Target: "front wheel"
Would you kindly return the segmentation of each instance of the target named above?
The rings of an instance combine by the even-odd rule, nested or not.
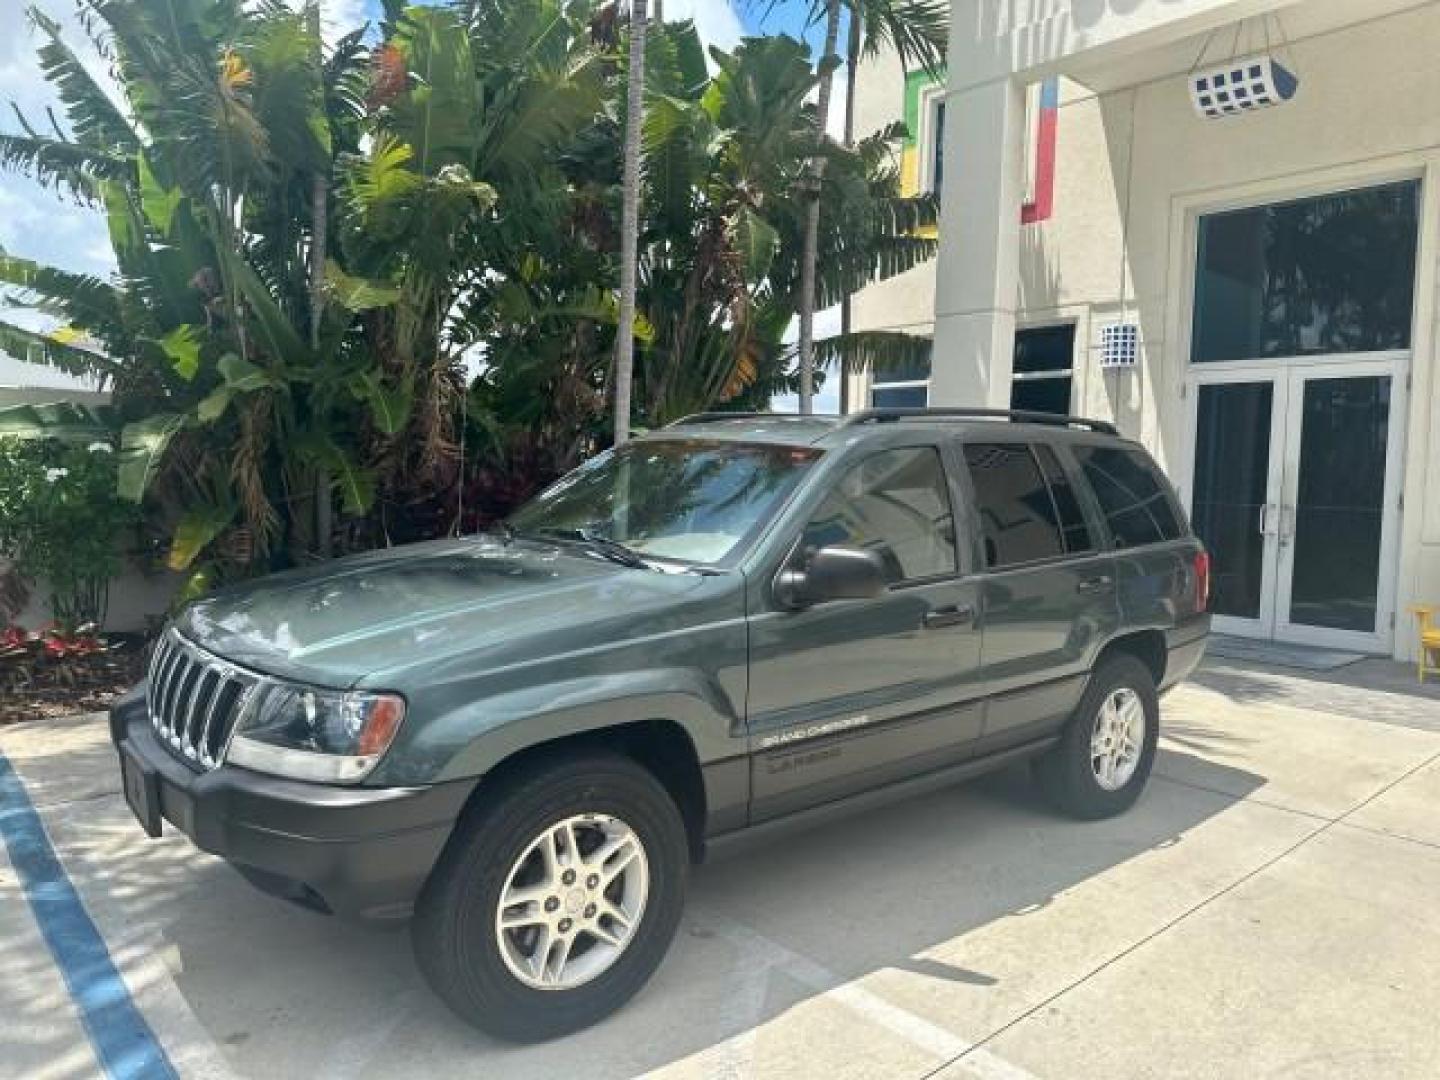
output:
[[[684,827],[674,802],[652,775],[631,760],[605,753],[553,761],[512,777],[466,815],[420,898],[412,931],[418,964],[437,993],[464,1019],[499,1038],[527,1043],[561,1035],[585,1027],[618,1008],[643,986],[666,952],[681,915],[689,859]]]
[[[1107,657],[1094,671],[1086,691],[1066,727],[1061,742],[1036,761],[1035,771],[1044,792],[1059,809],[1079,819],[1100,819],[1123,812],[1136,802],[1152,769],[1158,741],[1159,705],[1154,679],[1148,667],[1132,656],[1120,654]]]

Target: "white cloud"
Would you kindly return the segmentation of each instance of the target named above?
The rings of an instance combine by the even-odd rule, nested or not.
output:
[[[0,172],[0,246],[10,253],[69,270],[107,275],[115,269],[103,216],[16,173]],[[0,100],[5,106],[0,128],[13,132],[18,126],[8,107],[12,100],[38,129],[48,127],[47,106],[64,122],[57,98],[42,77],[36,57],[39,40],[24,14],[25,0],[0,0],[0,23],[8,32],[0,36]],[[92,75],[116,97],[101,58],[92,51],[73,18],[73,6],[63,0],[42,0],[40,7],[62,24],[65,37]],[[21,385],[63,389],[91,389],[88,383],[41,366],[25,364],[0,355],[0,385]],[[54,321],[29,310],[9,309],[0,318],[33,329],[45,329]]]
[[[731,0],[663,0],[662,9],[664,18],[668,22],[690,19],[694,21],[698,33],[707,47],[712,45],[728,51],[737,45],[745,32],[742,22]],[[651,6],[653,16],[654,4],[653,0]]]
[[[321,24],[323,36],[327,44],[332,44],[340,38],[364,25],[368,21],[373,22],[378,20],[378,14],[372,10],[376,5],[367,0],[321,0]]]

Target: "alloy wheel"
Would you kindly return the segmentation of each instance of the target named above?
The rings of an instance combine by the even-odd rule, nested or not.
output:
[[[644,912],[650,885],[649,866],[643,844],[633,829],[615,816],[582,813],[550,826],[530,843],[511,868],[504,885],[496,915],[495,930],[501,956],[510,972],[526,986],[547,990],[571,989],[599,976],[617,961],[633,939]]]
[[[1090,749],[1091,766],[1096,780],[1106,791],[1118,791],[1129,782],[1138,767],[1144,744],[1146,720],[1142,701],[1135,691],[1121,686],[1106,697],[1097,713]]]

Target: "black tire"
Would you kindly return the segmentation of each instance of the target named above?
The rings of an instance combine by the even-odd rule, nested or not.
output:
[[[1137,801],[1153,768],[1159,734],[1159,704],[1154,679],[1148,667],[1135,657],[1121,653],[1105,657],[1092,674],[1088,686],[1066,726],[1060,743],[1035,761],[1034,773],[1047,797],[1062,812],[1083,820],[1103,819],[1124,812]],[[1138,696],[1146,720],[1139,762],[1126,784],[1114,790],[1107,790],[1100,782],[1092,765],[1091,740],[1102,705],[1118,690],[1129,689]]]
[[[468,810],[418,899],[411,937],[418,965],[433,989],[461,1019],[507,1042],[537,1042],[582,1029],[619,1008],[643,986],[665,955],[681,917],[689,865],[685,826],[673,799],[650,773],[630,759],[597,751],[538,763],[499,780],[495,789]],[[629,825],[644,847],[650,882],[643,912],[627,946],[610,967],[587,982],[568,989],[540,989],[525,984],[506,966],[493,924],[507,875],[526,849],[547,827],[585,812],[612,815]]]

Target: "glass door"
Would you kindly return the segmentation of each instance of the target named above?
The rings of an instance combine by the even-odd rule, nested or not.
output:
[[[1397,386],[1396,372],[1388,362],[1345,364],[1343,370],[1316,367],[1295,369],[1288,377],[1284,476],[1278,522],[1279,591],[1276,600],[1276,636],[1287,640],[1373,651],[1390,650],[1399,490],[1397,436],[1400,418],[1392,398]]]
[[[1251,375],[1207,377],[1196,385],[1193,397],[1194,469],[1191,504],[1192,525],[1209,550],[1212,558],[1211,601],[1216,631],[1244,636],[1272,637],[1274,631],[1276,560],[1279,541],[1278,504],[1283,473],[1284,385],[1273,375],[1262,377]]]
[[[1391,647],[1399,492],[1399,367],[1393,360],[1287,365],[1273,372],[1206,373],[1195,380],[1191,421],[1194,457],[1190,505],[1193,525],[1212,555],[1212,607],[1217,632],[1382,653]]]

